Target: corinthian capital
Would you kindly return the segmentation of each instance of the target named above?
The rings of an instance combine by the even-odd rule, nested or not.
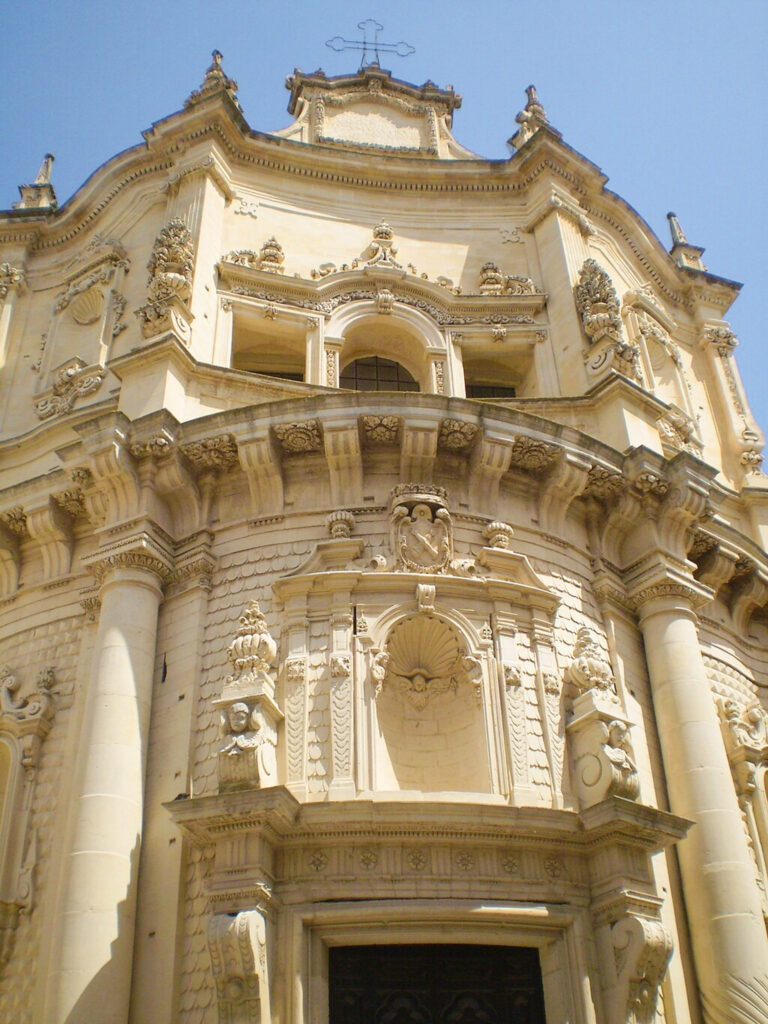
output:
[[[119,570],[136,570],[148,573],[155,577],[157,582],[164,584],[170,579],[173,566],[171,547],[166,538],[142,530],[111,544],[107,543],[83,560],[85,565],[101,584]]]

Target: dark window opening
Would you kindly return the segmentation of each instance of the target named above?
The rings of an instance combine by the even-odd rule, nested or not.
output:
[[[492,384],[478,384],[466,383],[466,398],[512,398],[516,397],[516,391],[515,387]]]
[[[376,356],[355,359],[342,370],[340,377],[340,388],[362,391],[384,391],[419,392],[419,384],[405,368],[396,362]]]
[[[545,1024],[542,976],[537,948],[525,947],[440,944],[331,947],[329,951],[330,1024],[463,1024]]]

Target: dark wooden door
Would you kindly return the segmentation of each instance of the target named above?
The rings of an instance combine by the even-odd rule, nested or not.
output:
[[[330,1024],[545,1024],[542,982],[538,951],[530,948],[474,945],[422,944],[344,947],[330,948]]]

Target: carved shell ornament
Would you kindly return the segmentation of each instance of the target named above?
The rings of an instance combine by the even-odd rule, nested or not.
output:
[[[390,633],[385,650],[376,654],[372,668],[372,674],[377,684],[375,693],[378,697],[385,688],[392,686],[417,709],[423,709],[430,700],[449,691],[456,692],[462,682],[477,682],[481,672],[479,662],[467,654],[451,627],[442,620],[432,615],[419,614],[402,620]]]

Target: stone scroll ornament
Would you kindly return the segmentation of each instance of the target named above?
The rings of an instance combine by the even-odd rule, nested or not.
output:
[[[581,806],[587,808],[611,795],[636,800],[639,795],[639,778],[629,737],[630,723],[625,717],[618,696],[611,666],[591,629],[583,626],[578,632],[572,660],[566,670],[566,678],[578,692],[566,730],[573,767],[574,784]]]
[[[12,956],[19,916],[32,912],[35,895],[35,871],[37,859],[37,832],[28,828],[42,743],[52,726],[55,710],[53,691],[56,683],[54,669],[46,668],[39,674],[35,689],[26,699],[18,696],[20,682],[7,666],[0,669],[0,736],[8,737],[9,746],[17,751],[18,764],[21,770],[13,770],[8,778],[9,788],[0,799],[0,822],[3,808],[14,808],[13,829],[19,839],[14,852],[12,844],[6,847],[4,861],[0,867],[0,971]]]
[[[214,703],[220,711],[222,741],[218,753],[219,790],[229,790],[277,785],[276,745],[278,725],[283,716],[274,700],[277,647],[267,628],[266,622],[257,602],[251,601],[240,616],[237,633],[227,652],[234,672],[227,678],[221,698]]]
[[[164,227],[156,238],[148,265],[148,302],[135,312],[141,323],[144,337],[151,337],[169,330],[174,332],[185,343],[189,340],[192,315],[187,304],[191,296],[194,249],[191,234],[183,220],[175,218]]]

